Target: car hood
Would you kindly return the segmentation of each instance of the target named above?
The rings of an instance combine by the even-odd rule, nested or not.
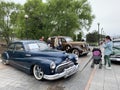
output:
[[[56,60],[56,58],[59,59],[64,60],[70,56],[64,51],[61,51],[53,49],[49,49],[47,50],[37,51],[33,51],[31,52],[33,57],[39,57],[39,56],[44,58],[44,57],[48,59]]]

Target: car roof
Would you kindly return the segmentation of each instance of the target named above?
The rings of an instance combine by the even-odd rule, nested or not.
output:
[[[25,43],[38,42],[42,42],[44,41],[34,40],[19,40],[11,42],[14,43]]]
[[[59,37],[62,38],[72,38],[69,36],[52,36],[51,38]]]

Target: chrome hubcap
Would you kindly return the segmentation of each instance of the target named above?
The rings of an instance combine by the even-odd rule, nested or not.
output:
[[[43,73],[41,69],[38,65],[35,65],[33,69],[33,71],[34,75],[37,80],[41,80],[43,77]]]
[[[67,52],[70,48],[68,45],[66,48],[66,50]]]
[[[79,51],[75,49],[71,52],[79,56]]]

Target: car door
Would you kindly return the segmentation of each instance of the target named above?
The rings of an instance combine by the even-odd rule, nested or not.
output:
[[[29,63],[30,63],[26,57],[26,51],[22,43],[16,43],[15,46],[15,48],[13,52],[13,61],[16,66],[17,66],[21,69],[26,70],[24,69],[28,69],[29,65]]]
[[[13,61],[12,59],[13,62],[11,62],[15,65],[14,66],[20,67],[18,68],[23,68],[24,66],[23,62],[26,60],[24,60],[25,58],[25,51],[23,45],[24,44],[17,42],[19,43],[15,43],[14,46],[14,50],[12,55],[13,59],[12,57]]]
[[[12,43],[10,44],[9,45],[7,51],[8,57],[10,58],[8,58],[10,63],[12,63],[13,57],[14,59],[13,54],[15,45],[16,44]]]
[[[66,40],[63,38],[61,38],[62,46],[64,48],[62,48],[64,51],[67,44]]]

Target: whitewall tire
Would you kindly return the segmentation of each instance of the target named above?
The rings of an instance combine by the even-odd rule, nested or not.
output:
[[[44,75],[44,74],[40,66],[38,65],[34,65],[33,70],[33,74],[35,78],[35,79],[40,80],[42,80]]]

